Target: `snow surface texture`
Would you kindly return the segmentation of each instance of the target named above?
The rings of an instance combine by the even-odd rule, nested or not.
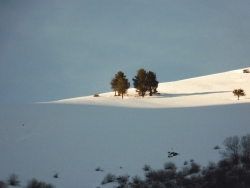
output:
[[[175,162],[180,169],[183,165],[184,161],[192,159],[198,163],[205,166],[210,161],[218,161],[221,157],[217,150],[212,149],[217,145],[224,149],[222,142],[227,137],[236,135],[243,136],[250,132],[249,99],[250,91],[250,74],[243,73],[242,69],[233,71],[174,82],[160,84],[158,91],[162,95],[142,98],[135,96],[134,89],[130,89],[127,95],[123,100],[119,97],[114,97],[114,92],[102,94],[98,97],[91,96],[57,101],[42,104],[24,105],[0,105],[0,180],[5,180],[11,172],[19,175],[22,185],[26,185],[26,181],[34,178],[54,184],[57,188],[82,187],[86,188],[107,187],[113,187],[114,184],[101,185],[102,178],[108,173],[119,175],[129,174],[131,176],[138,175],[143,177],[144,173],[142,168],[146,163],[154,169],[163,168],[163,164],[170,161]],[[244,89],[247,95],[239,100],[233,95],[232,91],[238,88]],[[181,155],[168,159],[168,151],[177,152]],[[54,172],[59,172],[59,178],[53,178]],[[102,168],[103,172],[94,171],[98,167]]]

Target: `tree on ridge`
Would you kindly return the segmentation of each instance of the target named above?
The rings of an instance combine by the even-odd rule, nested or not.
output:
[[[238,97],[238,101],[240,96],[245,96],[246,95],[244,90],[242,89],[234,89],[233,93],[235,97],[236,95]]]
[[[118,81],[117,88],[118,93],[122,95],[122,99],[123,99],[123,95],[128,92],[127,91],[127,90],[130,86],[130,84],[128,80],[128,79],[122,77],[122,79],[121,77]]]
[[[150,95],[151,97],[152,95],[152,94],[157,92],[158,83],[159,83],[156,78],[156,73],[154,73],[151,71],[150,70],[147,74],[147,88],[148,86],[147,90],[149,91]]]
[[[143,98],[148,88],[147,85],[147,73],[145,69],[140,69],[137,71],[137,75],[132,79],[133,81],[134,88],[136,88],[136,92],[140,93],[138,94],[141,95]]]
[[[111,90],[112,88],[114,92],[115,90],[115,96],[117,96],[116,92],[118,92],[118,96],[120,96],[120,93],[118,91],[118,82],[120,78],[126,78],[126,77],[122,71],[119,71],[115,74],[114,79],[113,77],[110,83],[111,85]]]
[[[133,81],[134,87],[140,96],[144,97],[146,92],[148,91],[150,96],[152,96],[152,94],[157,92],[158,83],[159,83],[156,78],[156,73],[151,72],[153,71],[146,72],[146,70],[144,69],[140,69],[137,71],[137,75],[132,79]]]

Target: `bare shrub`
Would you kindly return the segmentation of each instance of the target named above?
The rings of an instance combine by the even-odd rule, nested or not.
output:
[[[216,167],[216,163],[211,161],[209,161],[208,166],[209,171],[210,170],[214,170]]]
[[[14,173],[12,175],[11,173],[7,179],[7,183],[12,186],[19,186],[20,184],[19,176]]]
[[[212,149],[219,149],[221,148],[217,145]]]
[[[54,172],[56,173],[52,176],[55,178],[59,178],[59,173],[58,172]]]
[[[176,171],[177,169],[176,165],[172,162],[168,162],[164,164],[164,169],[167,170]]]
[[[250,158],[250,134],[246,134],[248,135],[242,137],[241,140],[240,144],[241,146],[241,151],[243,156]]]
[[[33,179],[28,181],[26,187],[24,188],[56,188],[55,186],[51,184],[47,184],[46,182],[36,180],[34,177]]]
[[[142,180],[139,176],[135,176],[133,177],[132,178],[132,183],[135,184],[139,184]]]
[[[3,182],[5,181],[0,181],[0,188],[7,188],[8,187],[7,183]]]
[[[146,171],[150,171],[151,169],[150,165],[144,165],[143,170]]]
[[[116,176],[110,173],[108,173],[104,178],[102,182],[100,183],[104,184],[108,183],[113,182],[116,180]]]
[[[200,172],[200,165],[194,162],[190,164],[189,174],[192,174]]]
[[[115,179],[117,180],[119,184],[123,185],[127,183],[129,179],[129,175],[127,174],[119,176]]]
[[[225,145],[226,149],[226,151],[220,153],[224,156],[223,157],[230,159],[233,164],[237,165],[239,163],[240,145],[240,140],[238,136],[233,136],[235,137],[229,137],[224,140],[223,144]]]
[[[104,171],[101,167],[97,167],[96,169],[95,167],[95,171],[98,171],[103,172]]]

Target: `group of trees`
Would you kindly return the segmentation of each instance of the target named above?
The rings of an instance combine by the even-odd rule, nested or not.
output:
[[[156,76],[156,73],[149,71],[148,72],[144,69],[139,69],[133,79],[132,78],[134,87],[140,96],[144,97],[147,91],[148,92],[151,97],[155,92],[156,94],[159,81],[158,83]],[[130,83],[123,72],[121,71],[119,71],[111,80],[110,85],[111,83],[111,87],[115,93],[115,96],[119,95],[118,96],[122,95],[122,99],[123,97],[123,96],[127,91],[130,86]]]
[[[235,136],[226,138],[223,143],[225,147],[225,151],[220,152],[223,158],[216,163],[210,161],[206,167],[202,167],[191,159],[190,162],[185,161],[184,166],[179,169],[173,162],[169,162],[165,163],[163,169],[155,170],[151,169],[150,165],[146,165],[143,169],[145,172],[145,177],[134,176],[130,180],[128,175],[124,176],[119,176],[117,179],[113,178],[113,181],[117,181],[120,185],[117,187],[122,188],[185,188],[250,188],[250,134],[241,137]]]
[[[133,79],[133,84],[136,91],[139,95],[140,96],[144,97],[147,91],[148,92],[151,97],[153,93],[157,93],[158,82],[156,77],[156,73],[149,71],[148,72],[144,69],[139,69]],[[118,71],[115,75],[114,78],[112,78],[110,83],[112,88],[115,93],[115,96],[119,96],[121,95],[123,99],[124,94],[126,94],[130,86],[130,83],[126,77],[126,76],[122,71]],[[238,97],[238,101],[240,96],[244,96],[246,95],[244,90],[242,89],[233,89],[233,94]]]

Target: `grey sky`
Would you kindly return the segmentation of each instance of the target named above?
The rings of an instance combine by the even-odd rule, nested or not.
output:
[[[81,0],[53,0],[47,1],[21,0],[0,0],[0,104],[7,103],[29,103],[56,100],[89,95],[111,91],[109,83],[114,74],[120,70],[126,74],[133,88],[132,79],[138,69],[142,68],[156,72],[159,82],[173,81],[241,68],[249,67],[250,50],[250,0],[237,1],[231,0],[155,0]]]

